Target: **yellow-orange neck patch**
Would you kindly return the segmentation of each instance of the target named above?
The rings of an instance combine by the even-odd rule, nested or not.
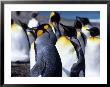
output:
[[[17,26],[16,22],[15,24],[14,22],[11,26],[11,30],[14,31],[16,30]]]
[[[82,30],[84,30],[89,29],[88,25],[84,25],[86,26],[82,26]]]
[[[70,44],[71,42],[70,41],[66,36],[62,35],[59,39],[58,37],[58,42],[61,42],[65,44],[66,45]]]
[[[82,35],[81,34],[80,31],[77,31],[77,35],[78,37]]]
[[[97,42],[101,40],[97,37],[89,37],[88,39],[91,41],[94,41]]]

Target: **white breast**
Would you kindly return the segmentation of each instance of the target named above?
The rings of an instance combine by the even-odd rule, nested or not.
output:
[[[35,41],[35,37],[29,32],[27,30],[27,34],[29,39],[30,44],[32,44],[33,41]]]
[[[90,35],[90,32],[88,30],[82,29],[82,32],[86,35],[87,39]]]
[[[24,62],[29,61],[29,43],[27,39],[26,33],[23,31],[22,27],[20,27],[20,26],[16,24],[16,26],[12,28],[15,28],[11,30],[11,54],[12,56],[11,61],[13,62],[20,61]]]
[[[76,52],[73,45],[71,43],[65,36],[61,36],[63,37],[60,37],[56,43],[56,47],[60,56],[62,63],[62,67],[64,68],[63,70],[62,71],[62,76],[69,76],[70,73],[71,68],[73,64],[77,62],[78,58],[77,60]],[[69,73],[65,73],[65,72],[64,69],[66,70],[67,71],[69,72]]]
[[[30,71],[32,69],[36,62],[35,61],[35,52],[34,45],[34,41],[31,45],[30,54]]]
[[[95,41],[87,40],[87,45],[85,51],[85,66],[86,64],[85,75],[86,77],[93,76],[91,77],[98,76],[100,75],[100,42],[99,41]]]

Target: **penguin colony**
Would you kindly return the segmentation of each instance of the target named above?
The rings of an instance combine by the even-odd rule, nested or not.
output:
[[[11,45],[12,55],[11,62],[30,62],[30,76],[33,77],[79,77],[100,76],[100,50],[100,32],[99,28],[93,26],[90,22],[88,18],[85,18],[76,16],[73,26],[68,26],[61,23],[61,18],[59,13],[57,12],[52,11],[49,18],[49,22],[44,24],[39,24],[39,23],[36,18],[39,14],[33,13],[32,16],[27,24],[18,19],[17,19],[19,23],[17,23],[12,17],[11,22]],[[17,11],[16,14],[17,16],[21,15],[19,11]],[[60,33],[62,32],[60,28],[62,28],[64,32]]]

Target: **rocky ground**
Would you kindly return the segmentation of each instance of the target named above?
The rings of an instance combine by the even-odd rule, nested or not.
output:
[[[14,77],[29,77],[30,76],[30,72],[29,67],[30,69],[30,63],[11,63],[11,76]]]

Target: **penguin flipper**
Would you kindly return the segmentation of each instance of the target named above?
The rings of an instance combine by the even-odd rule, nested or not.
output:
[[[82,38],[84,42],[85,47],[87,43],[87,38],[85,34],[83,33],[81,33]]]
[[[39,77],[37,76],[42,75],[42,71],[43,71],[45,67],[45,63],[42,56],[42,59],[41,57],[39,58],[38,56],[36,63],[30,71],[32,77]]]
[[[71,41],[75,48],[77,55],[78,59],[77,63],[73,64],[72,68],[71,66],[71,71],[70,76],[73,77],[79,77],[79,74],[81,70],[85,71],[85,60],[83,52],[80,46],[77,45],[79,44],[74,43],[76,42]],[[84,71],[84,73],[85,73],[85,72]]]

